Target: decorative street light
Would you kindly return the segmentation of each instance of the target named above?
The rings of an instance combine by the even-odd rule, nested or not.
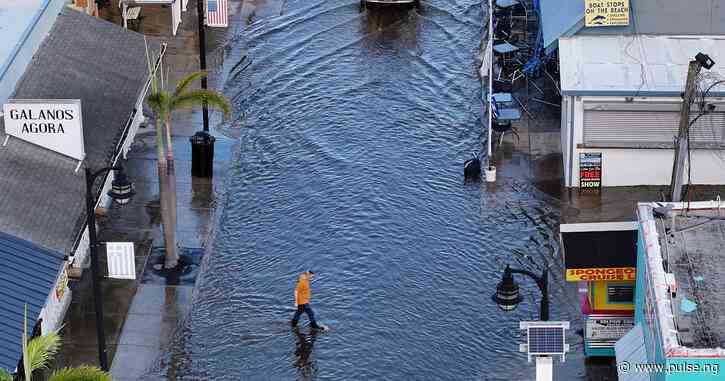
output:
[[[498,283],[496,292],[492,297],[493,301],[504,311],[510,311],[515,309],[518,304],[523,300],[519,293],[519,288],[514,279],[513,274],[521,274],[526,275],[533,279],[539,288],[542,294],[540,306],[540,321],[549,321],[548,279],[548,268],[544,269],[540,277],[530,271],[518,269],[512,269],[507,265],[504,271],[501,282]]]
[[[93,192],[93,186],[97,177],[110,171],[116,171],[116,175],[112,184],[112,189],[108,192],[108,196],[115,200],[119,204],[123,205],[127,204],[135,193],[133,188],[133,184],[129,182],[124,172],[122,167],[116,166],[111,167],[106,167],[93,173],[89,168],[85,168],[86,188],[86,211],[88,220],[89,244],[91,258],[92,278],[92,283],[94,291],[94,296],[99,360],[101,369],[105,371],[109,370],[108,366],[103,323],[103,306],[99,281],[99,264],[97,250],[98,243],[97,238],[94,206],[96,202]]]

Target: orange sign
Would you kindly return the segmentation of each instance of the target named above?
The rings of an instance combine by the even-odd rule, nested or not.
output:
[[[575,269],[566,269],[566,281],[604,281],[608,280],[625,281],[636,281],[636,268],[632,267],[623,267],[621,268],[597,268]]]

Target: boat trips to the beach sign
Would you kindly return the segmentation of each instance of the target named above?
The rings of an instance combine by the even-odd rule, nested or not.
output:
[[[629,25],[629,0],[585,0],[585,27],[614,26],[625,26]]]

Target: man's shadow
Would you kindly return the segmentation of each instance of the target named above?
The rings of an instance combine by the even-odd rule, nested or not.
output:
[[[293,331],[296,337],[295,361],[294,365],[299,371],[302,380],[312,380],[317,371],[317,368],[312,356],[313,347],[318,334],[318,330],[310,329],[309,333],[305,334],[299,327],[295,327]]]

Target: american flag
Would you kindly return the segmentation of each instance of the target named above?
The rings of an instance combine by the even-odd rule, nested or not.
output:
[[[206,0],[206,25],[210,27],[228,27],[228,17],[227,0]]]

